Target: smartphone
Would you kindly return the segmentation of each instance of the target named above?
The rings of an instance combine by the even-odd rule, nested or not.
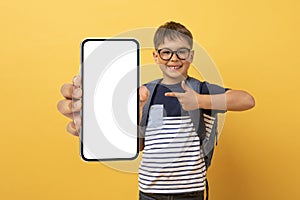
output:
[[[123,160],[130,160],[135,159],[138,155],[138,139],[139,99],[138,88],[140,84],[140,63],[140,46],[138,41],[133,38],[87,38],[82,41],[81,46],[81,66],[82,88],[83,92],[82,99],[83,106],[81,111],[82,123],[80,131],[80,148],[81,156],[84,161],[100,161]]]

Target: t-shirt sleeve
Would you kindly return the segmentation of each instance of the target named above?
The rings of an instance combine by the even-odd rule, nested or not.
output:
[[[212,95],[219,94],[223,94],[227,91],[231,89],[229,88],[225,88],[215,84],[211,84],[207,82],[203,82],[200,89],[200,94],[205,94]],[[207,111],[211,111],[215,113],[223,113],[227,111],[228,110],[205,110]]]

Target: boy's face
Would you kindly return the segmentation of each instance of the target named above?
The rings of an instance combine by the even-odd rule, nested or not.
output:
[[[187,77],[189,67],[193,60],[194,52],[188,50],[192,50],[190,46],[186,40],[182,39],[168,40],[170,39],[165,38],[164,43],[159,45],[158,47],[158,51],[153,51],[153,55],[155,62],[159,65],[161,70],[163,74],[163,83],[168,84],[174,84],[186,79]],[[179,55],[179,59],[175,52],[169,60],[163,57],[165,55],[170,55],[173,53],[170,51],[178,51],[176,50],[181,50],[176,53]],[[165,48],[167,50],[165,54],[164,52]],[[159,55],[159,51],[160,49],[160,53]],[[186,59],[181,59],[184,58]]]

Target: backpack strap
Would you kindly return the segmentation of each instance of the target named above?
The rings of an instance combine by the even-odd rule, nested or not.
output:
[[[202,142],[205,136],[206,131],[205,129],[203,116],[202,111],[202,109],[196,109],[194,110],[188,111],[189,114],[194,125],[196,132],[200,138],[201,145],[203,144]],[[186,84],[198,93],[200,93],[201,89],[201,82],[198,80],[191,77],[188,77],[186,81]]]
[[[204,120],[204,114],[211,116],[212,112],[208,110],[198,109],[190,111],[189,110],[189,115],[190,115],[196,131],[200,139],[200,141],[204,155],[206,167],[208,169],[209,165],[210,166],[215,144],[216,143],[217,129],[217,119],[215,116],[215,121],[211,130],[210,134],[207,134],[206,128]],[[202,86],[200,81],[194,78],[190,77],[188,77],[187,82],[186,80],[187,85],[197,92],[201,94],[201,88]]]
[[[203,150],[206,169],[207,170],[211,164],[211,162],[214,150],[215,141],[217,141],[217,119],[215,116],[215,120],[212,128],[210,134],[206,134],[206,128],[204,120],[204,114],[211,116],[212,112],[211,112],[207,110],[200,109],[196,109],[196,110],[189,111],[189,114],[191,118],[194,125],[196,131],[200,139],[200,145],[202,146],[202,150]],[[201,83],[199,80],[189,77],[187,78],[186,84],[194,90],[200,94],[201,92]],[[206,178],[206,200],[210,199],[209,198],[209,186],[207,176]]]
[[[210,199],[209,198],[209,187],[208,180],[206,177],[206,200]]]

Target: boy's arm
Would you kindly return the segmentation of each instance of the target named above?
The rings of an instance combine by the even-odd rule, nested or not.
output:
[[[145,137],[141,136],[139,138],[139,151],[143,151],[144,147],[144,138]],[[140,132],[141,134],[141,131]]]
[[[195,91],[191,88],[186,85],[184,81],[182,83],[182,87],[186,92],[182,93],[169,92],[164,95],[172,97],[177,97],[182,106],[186,110],[192,110],[200,108],[205,109],[218,110],[241,111],[247,110],[253,108],[255,105],[255,101],[253,97],[248,93],[244,91],[240,90],[228,90],[223,94],[216,94],[212,95],[204,94],[200,94]]]
[[[208,109],[219,110],[238,111],[242,111],[250,109],[254,107],[255,105],[255,101],[253,97],[248,92],[240,90],[227,90],[224,94],[206,95],[202,95],[197,93],[198,106],[199,108]]]

